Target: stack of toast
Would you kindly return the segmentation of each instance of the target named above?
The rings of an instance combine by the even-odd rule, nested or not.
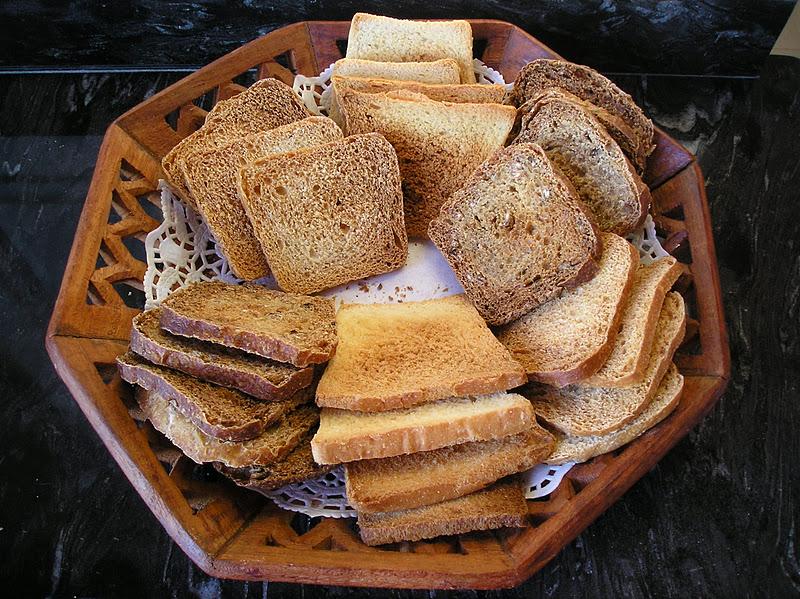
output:
[[[164,158],[163,169],[176,194],[202,215],[237,277],[251,281],[271,273],[283,292],[255,285],[195,284],[173,293],[158,307],[134,319],[129,353],[119,358],[121,377],[141,387],[136,397],[147,418],[194,461],[209,462],[239,485],[261,491],[309,478],[344,463],[348,500],[357,511],[361,539],[372,545],[527,524],[527,508],[517,474],[537,464],[579,462],[621,447],[667,416],[679,402],[684,380],[672,361],[684,335],[686,315],[681,295],[670,291],[683,269],[672,256],[643,261],[624,236],[640,228],[649,212],[650,194],[641,177],[653,148],[654,127],[628,94],[590,68],[558,60],[534,60],[521,70],[510,91],[499,85],[475,83],[470,25],[465,21],[412,22],[358,13],[352,21],[346,57],[334,64],[331,89],[323,98],[329,117],[311,116],[289,87],[267,79],[213,108],[201,130],[185,139]],[[410,237],[428,238],[441,252],[464,289],[463,295],[421,302],[340,306],[312,294],[404,266]]]

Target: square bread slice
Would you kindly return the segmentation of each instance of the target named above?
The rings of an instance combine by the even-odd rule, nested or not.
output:
[[[492,393],[509,389],[525,383],[526,379],[523,369],[497,340],[475,309],[462,294],[441,299],[397,304],[351,304],[341,306],[336,316],[336,324],[340,340],[337,351],[320,380],[316,395],[317,405],[365,412],[391,410],[446,398]]]
[[[239,194],[278,284],[286,291],[302,293],[316,292],[348,282],[397,269],[404,265],[407,259],[408,245],[403,212],[403,201],[397,157],[391,145],[380,134],[359,135],[299,151],[263,158],[239,170]]]
[[[600,229],[624,235],[640,227],[645,220],[651,200],[650,192],[622,150],[599,121],[584,107],[564,99],[553,99],[547,102],[538,104],[521,120],[521,130],[514,143],[526,142],[539,144],[575,187],[582,201],[587,205]]]
[[[534,415],[530,402],[520,395],[505,393],[497,393],[492,395],[452,398],[394,411],[370,413],[328,408],[322,408],[319,428],[311,443],[314,460],[321,464],[343,463],[358,460],[383,458],[430,450],[473,441],[484,441],[516,434],[531,428],[534,421]]]
[[[345,465],[347,495],[349,503],[360,512],[367,513],[397,511],[437,503],[469,494],[487,486],[504,477],[527,470],[544,461],[553,450],[554,437],[535,423],[530,430],[500,439],[467,443],[434,450],[381,459],[355,461]]]
[[[420,21],[404,20],[364,13],[357,13],[353,16],[349,32],[346,57],[350,58],[394,62],[416,62],[433,61],[445,58],[453,58],[459,65],[461,83],[476,83],[473,65],[473,43],[471,26],[466,20],[440,21]]]
[[[347,135],[377,131],[386,137],[396,150],[403,182],[404,205],[409,236],[426,237],[429,222],[437,216],[444,201],[462,185],[481,163],[503,146],[514,122],[515,110],[511,107],[498,104],[478,104],[441,102],[432,100],[423,94],[400,90],[383,93],[367,93],[343,89],[337,96],[344,130]]]
[[[634,283],[622,314],[619,331],[610,354],[601,368],[594,374],[580,384],[587,386],[604,387],[624,387],[634,385],[643,379],[653,341],[656,326],[666,294],[682,272],[682,267],[672,256],[666,256],[646,265],[640,265],[636,273]]]
[[[235,285],[215,281],[195,283],[172,293],[161,304],[161,327],[172,334],[215,343],[290,364],[300,368],[328,361],[335,351],[337,345],[334,304],[332,299],[287,293],[252,284]]]
[[[498,338],[510,351],[513,357],[523,365],[530,379],[560,387],[583,380],[597,371],[606,360],[612,349],[618,330],[618,325],[639,264],[638,252],[627,240],[610,233],[601,233],[603,250],[597,273],[593,279],[543,304],[497,331]]]
[[[192,153],[190,157],[178,159],[185,183],[196,204],[197,209],[205,221],[235,276],[245,280],[254,280],[267,276],[269,271],[268,263],[238,195],[237,171],[248,163],[267,156],[327,143],[342,138],[342,132],[334,122],[324,117],[310,117],[260,133],[244,136],[220,148]]]
[[[515,144],[498,152],[481,166],[444,204],[439,215],[431,221],[428,231],[430,237],[448,261],[468,296],[486,321],[495,325],[505,324],[521,316],[569,288],[589,280],[597,271],[601,245],[599,236],[572,187],[552,164],[541,148],[533,144]]]
[[[432,84],[460,84],[460,68],[458,62],[450,58],[432,61],[412,62],[391,62],[367,60],[351,58],[342,58],[334,63],[332,74],[336,76],[347,77],[371,77],[394,80],[411,81]]]
[[[472,494],[440,503],[403,511],[371,514],[358,513],[358,524],[361,538],[364,543],[371,546],[404,541],[416,541],[444,535],[455,535],[472,531],[511,527],[521,528],[527,526],[528,511],[522,488],[517,480],[500,483]]]
[[[685,333],[685,311],[682,296],[671,291],[665,299],[656,329],[654,344],[644,379],[636,385],[625,388],[601,388],[573,385],[560,389],[538,385],[530,385],[523,392],[531,401],[538,417],[560,432],[574,436],[604,435],[615,431],[633,420],[645,410],[654,397],[660,384]]]
[[[634,419],[615,431],[605,435],[591,436],[576,436],[556,434],[555,449],[545,461],[550,464],[563,464],[569,462],[584,462],[596,456],[613,451],[632,441],[664,419],[675,410],[680,400],[685,379],[678,371],[674,364],[671,364],[660,384],[653,399],[644,410]]]

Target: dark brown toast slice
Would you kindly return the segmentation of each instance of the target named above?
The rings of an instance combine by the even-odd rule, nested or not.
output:
[[[325,362],[332,356],[336,348],[335,316],[333,299],[286,293],[253,284],[233,285],[215,281],[196,283],[173,293],[162,302],[161,327],[173,334],[213,342],[299,367]]]
[[[181,371],[205,381],[236,389],[265,401],[279,401],[287,399],[300,389],[311,385],[314,374],[313,367],[298,368],[286,363],[278,362],[238,350],[186,337],[176,336],[162,330],[160,326],[161,308],[156,308],[142,313],[133,319],[131,333],[130,350],[152,363]]]

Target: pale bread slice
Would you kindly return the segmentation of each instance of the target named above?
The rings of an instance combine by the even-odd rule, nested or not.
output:
[[[239,170],[239,194],[278,284],[283,290],[299,293],[312,293],[348,282],[397,269],[405,264],[408,252],[408,242],[404,223],[403,202],[397,158],[392,146],[379,134],[353,135],[345,139],[295,152],[272,156],[255,161]]]
[[[477,441],[434,450],[381,459],[355,461],[344,465],[348,501],[357,511],[367,513],[403,510],[441,502],[471,493],[485,487],[506,476],[527,470],[544,461],[551,452],[554,444],[554,437],[535,423],[531,429],[518,434],[490,441]]]
[[[237,173],[240,168],[251,162],[263,157],[322,144],[342,138],[342,132],[334,122],[324,117],[310,117],[260,133],[244,136],[220,148],[204,151],[199,150],[186,157],[178,159],[185,183],[197,207],[235,276],[245,280],[254,280],[267,276],[269,271],[268,263],[238,195]]]
[[[522,391],[531,401],[538,417],[555,429],[565,434],[577,436],[602,435],[616,431],[633,420],[645,410],[654,397],[661,382],[684,335],[685,329],[685,311],[682,296],[671,291],[665,299],[656,329],[654,344],[644,379],[639,384],[625,388],[601,388],[573,385],[560,389],[539,385],[532,385]]]
[[[399,19],[362,13],[357,13],[353,16],[349,32],[346,57],[360,59],[395,62],[408,62],[433,61],[445,58],[453,58],[459,65],[461,83],[475,83],[472,49],[473,45],[471,24],[464,20],[442,21],[416,21]]]
[[[322,464],[342,463],[358,460],[383,458],[431,450],[467,442],[497,439],[530,429],[534,420],[534,414],[529,401],[518,394],[497,393],[492,395],[452,398],[393,411],[368,413],[329,408],[322,408],[319,428],[311,443],[315,461]]]
[[[319,406],[366,411],[391,410],[446,398],[492,393],[509,389],[524,383],[526,379],[523,369],[497,340],[475,309],[462,294],[441,299],[397,304],[353,304],[341,306],[335,318],[339,339],[337,351],[325,371],[318,386],[316,399]]]
[[[666,256],[646,265],[640,265],[620,321],[620,328],[610,354],[599,370],[580,384],[587,386],[602,387],[624,387],[633,385],[642,380],[648,362],[656,326],[666,294],[682,272],[682,266],[671,256]]]
[[[371,514],[358,513],[358,523],[361,539],[367,545],[378,545],[403,541],[416,541],[444,535],[455,535],[472,531],[511,527],[521,528],[527,525],[528,511],[522,488],[517,480],[499,482],[491,487],[472,494],[440,503],[403,511]]]
[[[561,293],[566,288],[574,287],[592,278],[598,270],[597,259],[601,251],[600,238],[574,189],[553,165],[540,147],[533,144],[515,144],[495,153],[444,204],[439,215],[431,221],[428,231],[430,237],[448,261],[468,296],[486,321],[494,325],[506,324]]]
[[[410,81],[431,84],[460,84],[460,70],[458,62],[451,58],[419,62],[391,62],[367,60],[351,58],[342,58],[334,63],[332,75],[344,77],[369,77],[393,80]]]
[[[437,102],[422,94],[401,90],[382,93],[367,93],[343,89],[337,97],[342,116],[343,128],[347,135],[374,131],[384,135],[394,147],[397,153],[403,182],[405,221],[409,236],[426,237],[429,222],[438,215],[442,205],[449,196],[460,187],[481,163],[503,146],[513,124],[515,111],[512,107],[498,104],[480,104]]]
[[[616,450],[637,438],[672,413],[679,403],[685,380],[673,363],[668,369],[658,388],[655,396],[645,410],[634,419],[617,430],[606,435],[592,436],[573,436],[556,433],[555,448],[545,462],[551,464],[561,464],[569,462],[584,462],[596,456]]]
[[[638,251],[622,237],[609,233],[601,233],[603,249],[597,274],[589,281],[540,306],[497,331],[498,339],[510,350],[513,357],[523,365],[530,379],[561,387],[585,379],[600,368],[613,348],[620,318],[635,276],[639,261]]]

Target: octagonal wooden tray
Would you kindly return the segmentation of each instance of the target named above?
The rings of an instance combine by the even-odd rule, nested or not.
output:
[[[161,218],[156,184],[162,173],[159,160],[177,142],[200,126],[208,109],[216,102],[235,94],[257,78],[272,76],[291,84],[295,74],[315,75],[344,54],[349,22],[304,22],[280,29],[250,43],[176,83],[119,118],[106,132],[47,335],[47,348],[57,370],[85,414],[135,488],[174,540],[208,574],[226,578],[278,580],[338,585],[427,588],[492,588],[513,586],[528,578],[624,493],[703,417],[723,391],[729,375],[729,358],[712,237],[702,175],[692,155],[660,131],[645,179],[652,188],[654,217],[667,247],[687,267],[677,286],[685,298],[691,316],[687,338],[675,360],[686,379],[684,398],[675,413],[645,435],[622,449],[573,468],[549,499],[529,501],[531,526],[523,530],[488,532],[373,548],[361,544],[353,520],[313,519],[279,509],[270,501],[216,477],[189,461],[146,423],[137,421],[129,388],[118,379],[113,360],[127,348],[131,320],[143,307],[144,239]],[[473,20],[476,55],[511,81],[525,62],[556,54],[515,26],[500,21]]]

